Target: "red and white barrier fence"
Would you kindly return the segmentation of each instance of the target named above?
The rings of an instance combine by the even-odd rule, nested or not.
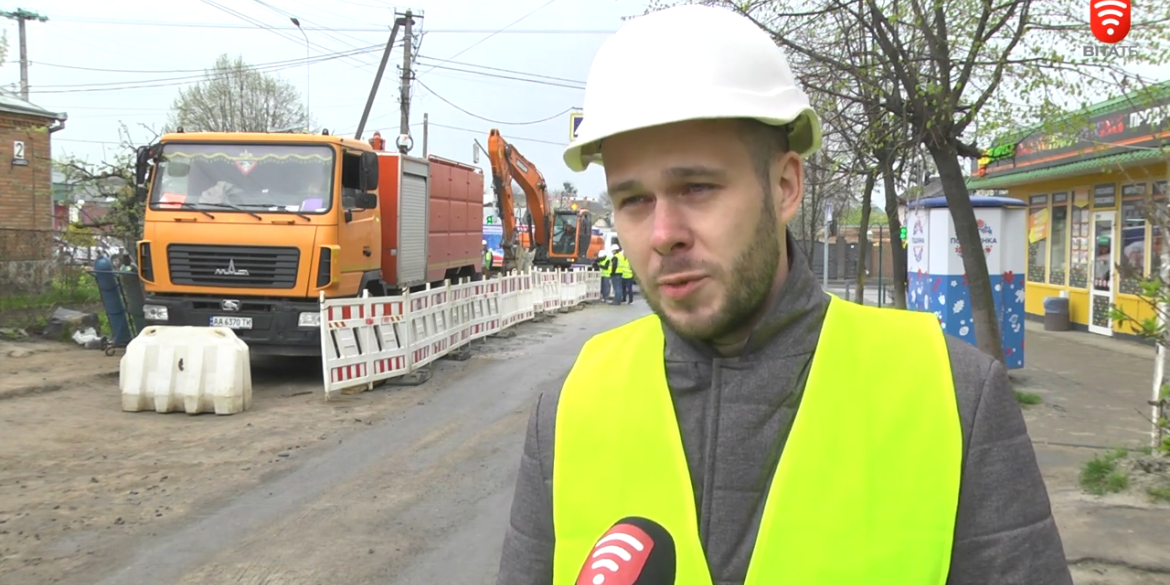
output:
[[[326,397],[341,389],[373,384],[382,380],[407,375],[479,338],[498,333],[518,323],[533,319],[539,314],[552,313],[600,299],[600,273],[593,270],[539,271],[506,275],[483,281],[452,283],[398,296],[327,299],[322,295],[320,302],[322,357]]]

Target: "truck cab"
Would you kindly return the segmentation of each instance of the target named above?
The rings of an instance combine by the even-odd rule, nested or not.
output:
[[[149,324],[180,326],[218,326],[231,328],[257,354],[318,355],[320,350],[318,297],[353,297],[362,293],[383,294],[381,275],[381,220],[378,207],[378,159],[366,142],[325,135],[260,133],[177,133],[166,133],[157,144],[138,149],[137,194],[145,203],[143,239],[137,243],[139,273],[147,294],[144,316]]]

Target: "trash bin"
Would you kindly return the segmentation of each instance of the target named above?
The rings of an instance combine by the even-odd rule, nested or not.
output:
[[[1071,327],[1070,320],[1069,299],[1062,297],[1048,297],[1043,300],[1044,318],[1044,329],[1047,331],[1069,331]]]

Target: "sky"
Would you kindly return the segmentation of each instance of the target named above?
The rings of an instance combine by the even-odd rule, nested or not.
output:
[[[195,0],[82,2],[77,0],[38,0],[22,7],[48,17],[48,21],[26,23],[31,102],[48,110],[68,113],[66,128],[53,136],[53,158],[74,155],[96,162],[110,157],[119,149],[118,126],[125,122],[137,144],[147,141],[166,124],[167,114],[179,88],[196,80],[223,52],[284,78],[308,96],[313,119],[334,134],[351,135],[357,126],[397,9],[423,13],[415,28],[423,31],[410,112],[415,155],[421,155],[423,113],[429,116],[428,153],[472,164],[475,139],[486,146],[489,130],[495,128],[542,171],[551,190],[571,180],[584,196],[596,196],[604,190],[604,173],[596,167],[579,174],[566,169],[560,155],[570,136],[570,112],[582,105],[584,83],[594,53],[625,17],[642,14],[646,2],[626,0],[515,0],[509,3],[416,0],[409,7],[379,0],[331,0],[328,4],[306,0],[252,0],[232,2]],[[379,130],[391,148],[399,130],[399,81],[402,46],[392,53],[363,137]],[[0,71],[0,83],[18,90],[20,77],[16,22],[4,20],[11,50]],[[290,15],[301,21],[304,36],[289,21]],[[487,158],[481,155],[477,166],[488,170]]]
[[[92,3],[75,0],[37,0],[22,7],[48,17],[48,21],[26,23],[32,103],[69,116],[66,129],[53,135],[53,157],[77,156],[95,163],[112,157],[119,148],[118,128],[124,122],[136,144],[145,143],[161,130],[178,89],[198,80],[223,52],[285,79],[307,95],[314,121],[334,134],[353,135],[397,10],[408,8],[382,0],[241,0],[229,3],[224,0],[107,0]],[[422,115],[430,115],[428,153],[474,164],[474,140],[486,145],[489,129],[496,128],[542,171],[551,191],[571,180],[584,196],[595,197],[604,190],[604,173],[595,166],[580,174],[567,170],[560,155],[570,136],[570,112],[582,105],[584,84],[593,55],[624,18],[644,13],[646,0],[515,0],[505,3],[458,0],[418,0],[409,7],[422,16],[417,27],[422,34],[410,113],[415,155],[422,154]],[[380,131],[391,149],[399,130],[398,77],[402,60],[401,47],[392,53],[364,137]],[[19,89],[19,73],[16,22],[0,20],[9,40],[9,56],[0,68],[0,86]],[[1139,71],[1152,79],[1170,79],[1170,63]],[[490,173],[486,156],[476,164]],[[289,21],[298,18],[304,34]]]

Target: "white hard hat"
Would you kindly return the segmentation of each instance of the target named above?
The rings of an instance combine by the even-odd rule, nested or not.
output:
[[[594,58],[586,84],[582,118],[576,140],[564,150],[564,161],[571,170],[581,172],[591,163],[601,164],[600,146],[603,139],[624,132],[688,120],[750,118],[775,126],[793,124],[789,136],[790,149],[808,157],[821,145],[821,125],[806,93],[796,84],[784,54],[770,36],[749,19],[726,9],[697,5],[687,5],[663,10],[633,19],[604,43]]]
[[[487,245],[487,244],[486,240],[483,240],[482,243],[482,245]]]
[[[620,246],[618,244],[614,244],[610,246],[610,251],[615,253],[619,251],[620,250]]]
[[[601,250],[599,253],[599,258],[605,258],[609,257],[609,252],[605,250]]]

